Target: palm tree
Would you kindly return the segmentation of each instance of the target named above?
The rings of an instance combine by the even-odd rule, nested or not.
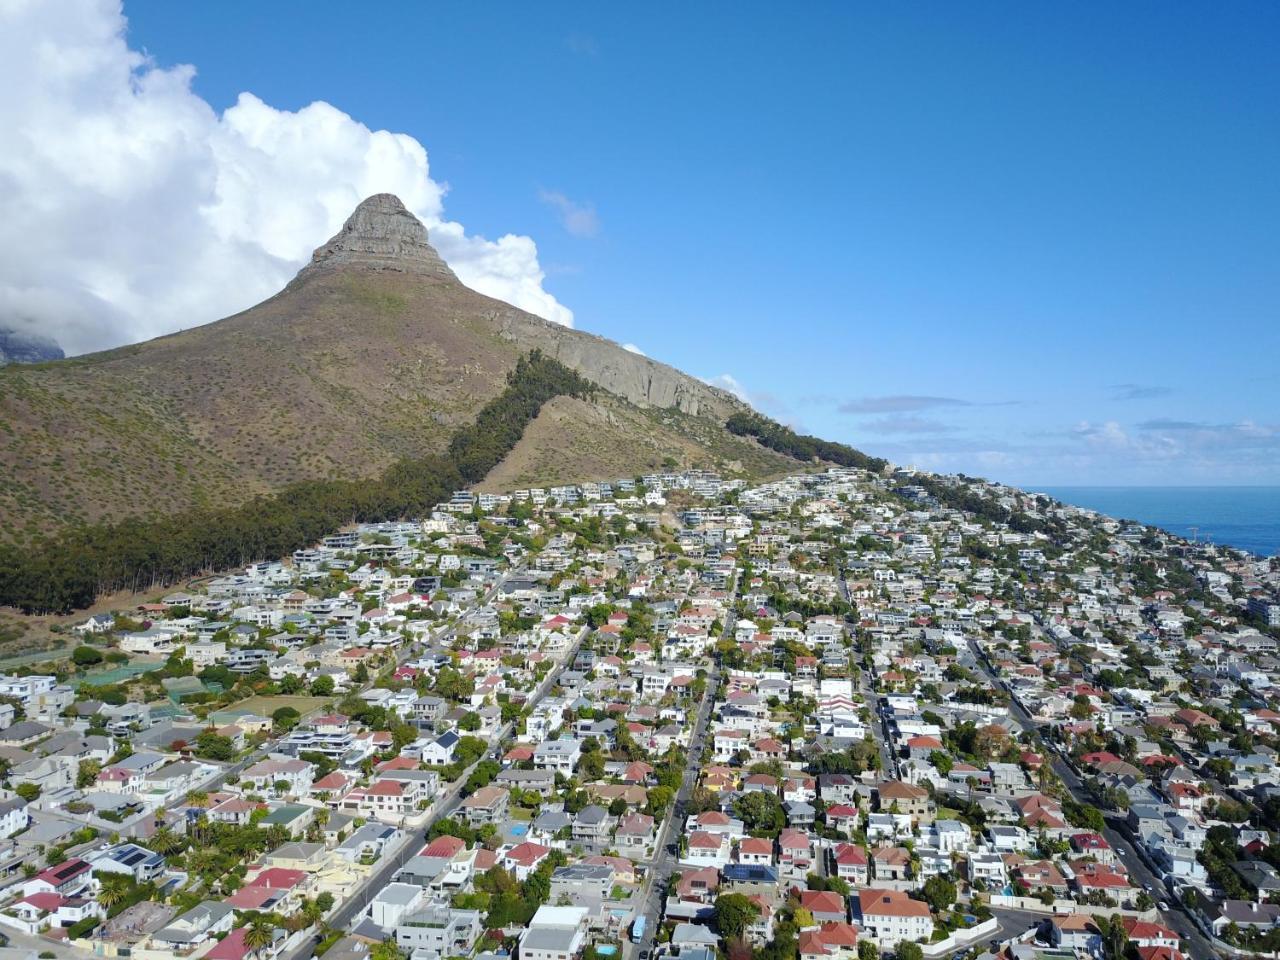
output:
[[[272,945],[275,940],[275,928],[270,919],[261,915],[255,915],[245,929],[244,943],[249,950],[260,956],[262,950]]]
[[[301,909],[300,914],[305,921],[306,926],[316,925],[322,920],[324,912],[315,900],[308,899],[304,903]]]
[[[130,882],[128,877],[122,874],[109,874],[101,879],[101,889],[97,898],[100,905],[108,909],[121,903],[127,896],[129,892]]]
[[[152,836],[146,844],[155,852],[167,856],[181,849],[185,842],[183,838],[179,836],[170,827],[160,827]]]
[[[220,852],[215,848],[199,848],[192,851],[187,858],[187,865],[190,871],[198,875],[207,875],[216,872],[220,865]]]

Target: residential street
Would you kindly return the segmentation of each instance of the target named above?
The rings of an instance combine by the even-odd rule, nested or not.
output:
[[[1125,835],[1117,829],[1113,820],[1109,819],[1102,835],[1121,858],[1125,866],[1141,886],[1145,887],[1154,900],[1166,903],[1171,908],[1161,913],[1161,919],[1189,945],[1193,957],[1214,957],[1217,952],[1207,937],[1201,932],[1180,902],[1169,894],[1163,883]],[[1062,781],[1076,801],[1093,806],[1079,778],[1059,753],[1055,745],[1045,744],[1051,751],[1049,759],[1054,772]],[[973,651],[976,663],[993,687],[1007,691],[1007,687],[996,676],[983,652],[975,647]],[[1037,725],[1016,700],[1010,696],[1011,715],[1024,729],[1035,730]]]

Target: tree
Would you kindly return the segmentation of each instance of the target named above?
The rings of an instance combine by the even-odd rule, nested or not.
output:
[[[303,926],[313,926],[319,923],[322,919],[325,912],[316,901],[308,899],[304,901],[300,912],[303,922]]]
[[[128,895],[131,885],[131,879],[127,874],[107,873],[101,877],[101,888],[98,894],[98,900],[101,905],[108,910],[124,901]]]
[[[924,897],[934,911],[940,913],[950,908],[956,901],[957,890],[954,883],[939,875],[928,877],[923,886]]]
[[[714,902],[713,913],[716,928],[727,941],[741,937],[747,928],[759,915],[760,908],[744,894],[731,893],[718,896]]]
[[[79,762],[78,767],[76,785],[78,789],[84,789],[93,785],[96,781],[102,766],[100,762],[93,760],[84,760]]]
[[[649,814],[660,820],[673,801],[676,793],[669,787],[658,785],[649,789],[647,794],[648,808]]]
[[[203,759],[218,761],[229,761],[235,758],[236,752],[234,744],[229,738],[218,734],[211,730],[206,730],[196,738],[196,755]]]
[[[369,952],[369,956],[370,960],[404,960],[404,954],[394,940],[387,940],[373,945]]]
[[[301,718],[300,712],[296,709],[290,706],[283,706],[272,712],[272,717],[273,725],[279,730],[287,732],[297,725]]]
[[[939,750],[933,750],[929,756],[929,760],[943,777],[947,777],[953,768],[954,764],[953,758],[949,754]]]
[[[777,837],[785,823],[785,815],[779,798],[774,794],[763,791],[752,791],[735,800],[734,809],[752,835],[759,837]]]
[[[803,907],[796,907],[793,916],[793,921],[796,926],[801,929],[805,929],[813,926],[815,922],[812,912]]]
[[[28,782],[23,782],[14,787],[14,792],[20,797],[30,803],[38,799],[41,793],[41,787],[36,784]]]
[[[162,827],[156,830],[146,844],[151,850],[164,856],[168,856],[181,849],[185,841],[174,831],[167,827]]]
[[[880,960],[880,952],[878,947],[875,942],[867,939],[862,939],[858,941],[857,960]]]
[[[310,686],[310,692],[312,696],[323,697],[331,696],[334,692],[335,686],[333,678],[326,674],[322,674],[314,679]]]
[[[83,667],[95,665],[104,661],[104,655],[98,650],[90,646],[82,645],[74,648],[71,659],[78,666]]]
[[[895,949],[895,957],[899,960],[923,960],[923,951],[921,946],[917,942],[904,940],[899,943]]]
[[[301,693],[306,687],[305,681],[300,677],[293,674],[286,674],[279,682],[279,688],[281,693],[287,695],[296,695]]]
[[[465,731],[472,732],[479,730],[481,726],[481,719],[476,712],[469,711],[462,716],[458,722],[458,728]]]
[[[244,944],[252,952],[259,954],[274,943],[275,937],[275,926],[269,917],[260,914],[252,917],[245,929]]]

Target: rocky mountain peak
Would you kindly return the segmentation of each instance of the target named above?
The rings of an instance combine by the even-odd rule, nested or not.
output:
[[[457,282],[457,278],[429,242],[427,228],[404,205],[396,195],[383,193],[371,196],[360,203],[336,235],[314,252],[311,263],[298,274],[297,280],[332,266],[348,265],[417,274],[434,279]]]

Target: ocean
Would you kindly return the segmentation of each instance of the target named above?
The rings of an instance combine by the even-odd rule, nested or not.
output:
[[[1129,519],[1156,526],[1181,536],[1231,546],[1263,556],[1280,554],[1280,487],[1232,487],[1199,486],[1195,487],[1044,487],[1035,489],[1066,503],[1091,509],[1118,519]]]

